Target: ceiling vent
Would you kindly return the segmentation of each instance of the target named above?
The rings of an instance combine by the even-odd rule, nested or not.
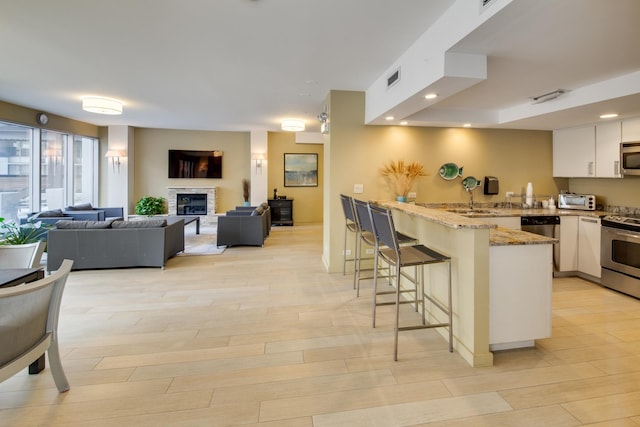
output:
[[[530,98],[532,104],[538,104],[553,100],[564,94],[569,92],[569,90],[563,89],[556,89],[558,90],[541,95],[533,97]]]
[[[396,84],[400,79],[400,68],[398,68],[392,73],[387,77],[387,88],[389,88]]]

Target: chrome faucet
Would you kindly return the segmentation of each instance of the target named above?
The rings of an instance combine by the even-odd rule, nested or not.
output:
[[[468,189],[466,189],[470,196],[469,207],[470,210],[473,210],[474,203],[473,200],[473,195],[472,190],[467,188]]]

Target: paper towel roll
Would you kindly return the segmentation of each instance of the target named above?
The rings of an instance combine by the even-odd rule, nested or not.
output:
[[[526,193],[526,203],[530,208],[533,204],[533,186],[531,182],[529,182],[528,184],[527,182]]]

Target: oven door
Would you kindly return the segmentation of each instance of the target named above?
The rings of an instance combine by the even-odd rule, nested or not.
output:
[[[640,299],[640,233],[602,226],[601,231],[601,285],[620,291]]]
[[[625,274],[640,278],[640,233],[603,226],[601,230],[601,263],[602,267],[617,271]]]

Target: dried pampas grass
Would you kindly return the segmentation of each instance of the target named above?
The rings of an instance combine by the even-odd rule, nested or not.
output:
[[[387,177],[391,184],[393,185],[396,195],[406,197],[417,179],[417,178],[427,175],[423,167],[420,163],[416,162],[405,163],[402,159],[398,161],[391,161],[383,166],[379,171],[381,175]]]

